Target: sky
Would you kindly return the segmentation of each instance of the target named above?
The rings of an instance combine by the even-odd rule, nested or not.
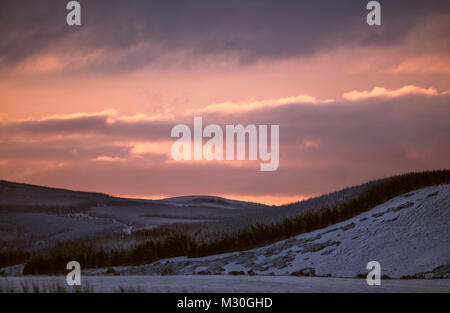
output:
[[[113,195],[144,198],[159,198],[184,195],[212,195],[271,204],[287,203],[330,192],[378,178],[413,171],[450,168],[450,1],[381,1],[381,26],[369,26],[366,22],[366,0],[271,1],[228,0],[190,1],[80,1],[82,26],[68,26],[66,22],[66,1],[0,1],[0,164],[0,179],[69,189],[104,192]],[[204,124],[280,125],[280,159],[277,171],[263,172],[259,170],[260,161],[174,161],[169,153],[175,139],[170,136],[172,127],[178,124],[192,125],[194,116],[202,116]]]

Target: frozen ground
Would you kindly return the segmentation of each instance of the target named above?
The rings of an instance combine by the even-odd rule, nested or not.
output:
[[[180,257],[161,260],[154,263],[137,266],[120,266],[113,269],[83,269],[84,277],[94,285],[99,284],[99,291],[116,291],[110,289],[124,283],[126,288],[142,288],[156,291],[157,282],[161,282],[161,291],[182,289],[203,291],[195,288],[205,288],[211,282],[212,289],[219,291],[232,288],[242,291],[260,290],[267,283],[275,291],[284,292],[290,288],[299,291],[308,291],[310,287],[319,292],[324,288],[334,288],[333,282],[350,292],[361,287],[357,284],[365,280],[353,280],[357,276],[365,276],[368,271],[365,267],[369,261],[378,261],[381,265],[381,275],[396,279],[404,277],[425,278],[447,278],[429,283],[437,288],[447,288],[450,275],[450,184],[419,189],[392,199],[370,210],[343,222],[268,245],[250,250],[197,258]],[[193,220],[209,217],[219,219],[230,213],[234,216],[256,210],[267,210],[266,206],[214,197],[198,196],[173,198],[155,201],[112,198],[101,194],[89,194],[58,190],[54,201],[76,201],[72,198],[95,199],[95,206],[83,208],[80,212],[53,212],[45,206],[31,207],[16,211],[5,205],[0,213],[0,241],[4,243],[11,242],[18,246],[15,236],[19,234],[32,244],[45,246],[46,242],[59,240],[95,230],[129,232],[144,227],[149,227],[158,219],[178,220],[189,216]],[[1,181],[0,194],[8,194],[8,204],[23,201],[20,197],[20,186]],[[426,288],[428,282],[416,279],[417,284],[408,280],[386,280],[386,284],[393,288]],[[40,187],[26,185],[28,198],[38,193],[44,202],[52,188],[41,193]],[[7,275],[20,275],[22,266],[17,265],[2,271]],[[5,284],[29,277],[0,278],[0,283]],[[304,282],[305,276],[308,283],[297,286],[293,282]],[[17,192],[10,193],[12,186],[18,188]],[[51,282],[54,278],[36,278]],[[145,282],[149,280],[153,283],[147,286]],[[112,276],[113,271],[121,276]],[[166,273],[173,276],[159,276]],[[238,276],[218,274],[239,274]],[[191,276],[182,275],[203,274]]]
[[[218,275],[211,276],[191,275],[181,275],[179,276],[90,276],[82,278],[82,285],[78,290],[84,292],[161,292],[165,293],[172,292],[176,293],[193,292],[263,292],[270,293],[274,292],[283,293],[316,292],[442,292],[446,293],[450,292],[450,279],[432,280],[381,280],[381,286],[369,286],[364,279],[305,277],[281,276],[240,276]],[[73,292],[77,290],[73,287],[67,286],[63,276],[54,277],[44,276],[30,276],[28,277],[16,277],[0,278],[0,292]]]
[[[358,274],[367,274],[366,264],[370,261],[378,261],[381,265],[381,275],[386,275],[392,278],[400,278],[404,276],[414,276],[418,278],[449,278],[450,270],[450,184],[423,188],[397,197],[349,220],[334,225],[259,248],[246,251],[196,258],[181,257],[161,260],[154,263],[140,266],[116,267],[116,271],[123,275],[133,274],[156,275],[163,273],[179,274],[227,274],[234,272],[248,273],[260,275],[326,276],[355,278]],[[92,275],[104,274],[107,269],[98,269],[85,272]]]

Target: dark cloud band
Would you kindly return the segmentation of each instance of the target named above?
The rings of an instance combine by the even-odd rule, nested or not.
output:
[[[437,20],[450,9],[450,2],[437,0],[425,1],[386,1],[382,3],[383,25],[377,29],[366,26],[366,1],[354,0],[343,1],[327,0],[314,1],[260,0],[210,0],[189,1],[173,0],[155,1],[81,0],[83,23],[81,27],[70,27],[65,24],[66,4],[56,0],[33,1],[7,0],[0,3],[0,65],[7,68],[35,55],[52,52],[76,57],[75,51],[81,51],[85,54],[99,49],[105,52],[101,59],[95,60],[80,70],[119,71],[134,68],[141,65],[158,63],[172,53],[185,53],[188,59],[208,55],[235,55],[241,63],[253,62],[262,58],[273,59],[309,55],[316,52],[347,44],[372,45],[388,45],[400,43],[411,29],[426,20]],[[432,40],[443,42],[448,34],[444,31]],[[167,59],[168,64],[176,59]]]

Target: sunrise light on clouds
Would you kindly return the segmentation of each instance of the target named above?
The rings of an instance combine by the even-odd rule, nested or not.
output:
[[[377,178],[404,172],[449,167],[450,101],[449,15],[437,5],[414,2],[408,7],[386,2],[384,24],[375,30],[365,23],[365,8],[347,4],[348,9],[339,9],[335,0],[319,8],[295,2],[282,2],[274,12],[269,0],[253,5],[244,2],[233,5],[217,1],[168,4],[160,2],[144,2],[129,6],[120,1],[112,1],[107,7],[91,2],[83,3],[87,11],[82,27],[75,29],[60,24],[60,9],[42,10],[33,2],[25,3],[34,14],[29,17],[11,14],[16,8],[16,2],[2,3],[0,58],[0,174],[2,179],[51,186],[104,192],[115,195],[154,198],[193,194],[207,194],[273,204],[292,202]],[[175,123],[191,125],[195,115],[203,116],[204,124],[280,125],[280,165],[275,172],[258,172],[259,162],[209,161],[192,161],[174,162],[170,156],[171,139],[170,132]],[[402,20],[389,19],[401,10]],[[412,9],[418,5],[424,5],[420,11]]]

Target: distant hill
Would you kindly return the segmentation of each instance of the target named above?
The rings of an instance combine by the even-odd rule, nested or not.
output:
[[[138,230],[150,229],[162,225],[174,223],[186,223],[219,220],[232,216],[267,209],[266,205],[208,196],[196,196],[172,198],[160,200],[129,199],[110,196],[102,193],[78,191],[11,182],[0,180],[0,251],[19,248],[31,251],[42,248],[48,248],[59,242],[87,236],[113,234],[129,234]]]

